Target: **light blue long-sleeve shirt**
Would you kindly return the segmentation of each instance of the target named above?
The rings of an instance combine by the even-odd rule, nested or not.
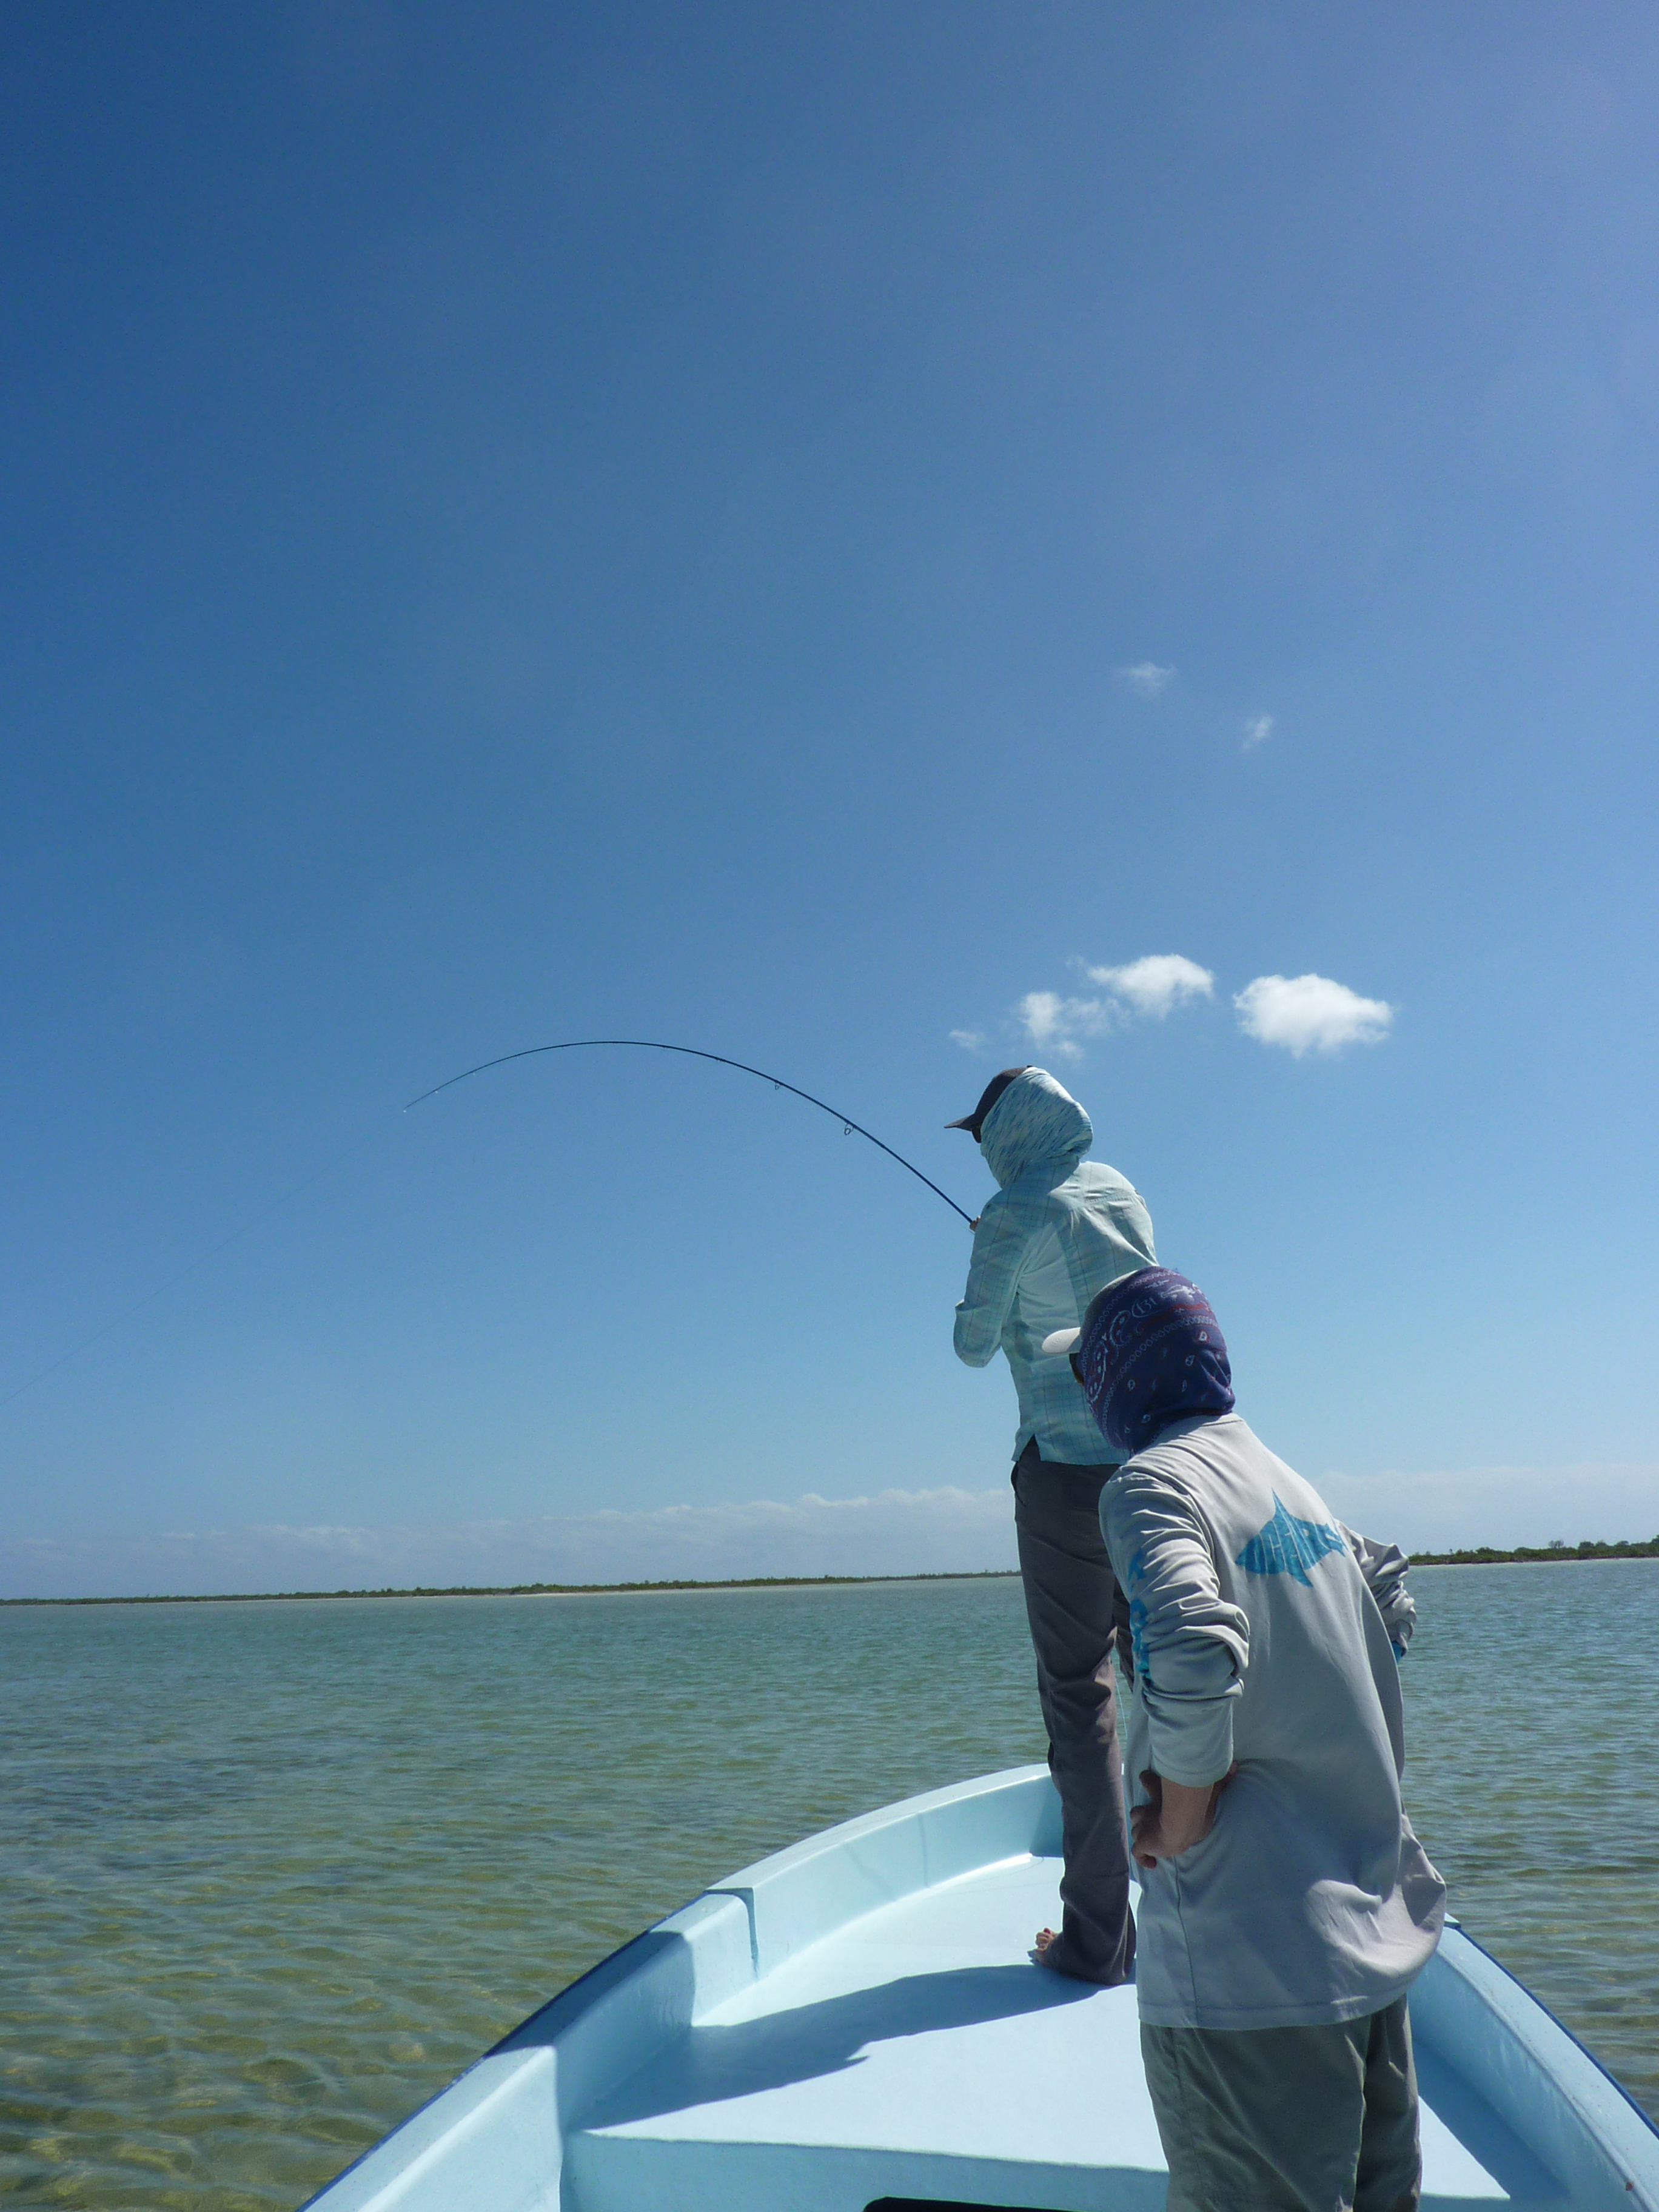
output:
[[[966,1291],[956,1310],[955,1350],[966,1364],[983,1367],[1000,1347],[1006,1356],[1018,1395],[1019,1417],[1014,1457],[1033,1439],[1043,1460],[1073,1464],[1117,1464],[1123,1456],[1106,1443],[1065,1356],[1044,1358],[1040,1349],[1045,1335],[1079,1325],[1093,1297],[1113,1281],[1156,1262],[1150,1217],[1137,1191],[1112,1168],[1085,1160],[1094,1135],[1088,1115],[1050,1074],[1030,1067],[1009,1085],[981,1126],[981,1151],[1002,1188],[986,1205],[975,1233]]]

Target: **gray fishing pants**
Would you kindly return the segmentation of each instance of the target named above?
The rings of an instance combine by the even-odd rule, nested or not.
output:
[[[1418,2099],[1406,1996],[1373,2014],[1335,2025],[1231,2031],[1141,2026],[1146,2079],[1170,2170],[1167,2212],[1415,2212],[1420,2191]]]
[[[1048,1738],[1048,1764],[1060,1797],[1063,1826],[1062,1924],[1049,1960],[1061,1971],[1082,1979],[1112,1985],[1132,1978],[1135,1931],[1129,1905],[1129,1870],[1112,1655],[1116,1585],[1099,1526],[1099,1495],[1111,1465],[1076,1466],[1043,1461],[1031,1443],[1013,1467],[1016,1534],[1041,1704]]]

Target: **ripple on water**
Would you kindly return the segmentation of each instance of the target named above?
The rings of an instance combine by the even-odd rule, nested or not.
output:
[[[293,2206],[574,1975],[731,1868],[857,1810],[1042,1753],[1018,1583],[558,1600],[438,1600],[0,1612],[12,1717],[0,1759],[0,1913],[9,1933],[0,1989],[0,2186],[19,2203],[125,2212]],[[1632,1652],[1659,1648],[1659,1565],[1419,1570],[1423,1628],[1407,1668],[1412,1812],[1467,1923],[1659,2111],[1658,1790],[1625,1693]]]

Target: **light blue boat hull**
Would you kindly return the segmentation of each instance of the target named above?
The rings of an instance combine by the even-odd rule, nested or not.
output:
[[[323,2212],[860,2212],[887,2197],[916,2197],[1058,2212],[1159,2212],[1168,2179],[1141,2069],[1133,1990],[1089,1990],[1030,1966],[1032,1930],[1058,1916],[1059,1807],[1044,1767],[994,1775],[908,1801],[825,1832],[733,1876],[639,1937],[561,1995],[312,2201]],[[1424,2108],[1425,2208],[1481,2212],[1505,2204],[1659,2212],[1659,2133],[1565,2029],[1480,1948],[1451,1928],[1411,1999]]]

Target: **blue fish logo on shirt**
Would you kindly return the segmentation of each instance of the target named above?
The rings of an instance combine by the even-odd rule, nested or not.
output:
[[[1307,1570],[1330,1553],[1341,1552],[1346,1541],[1333,1522],[1313,1522],[1291,1515],[1275,1492],[1273,1516],[1246,1545],[1234,1562],[1248,1572],[1265,1575],[1287,1572],[1304,1586],[1310,1586]]]
[[[1129,1609],[1133,1658],[1136,1680],[1144,1687],[1156,1689],[1145,1642],[1145,1632],[1149,1611],[1143,1600],[1131,1600]]]

